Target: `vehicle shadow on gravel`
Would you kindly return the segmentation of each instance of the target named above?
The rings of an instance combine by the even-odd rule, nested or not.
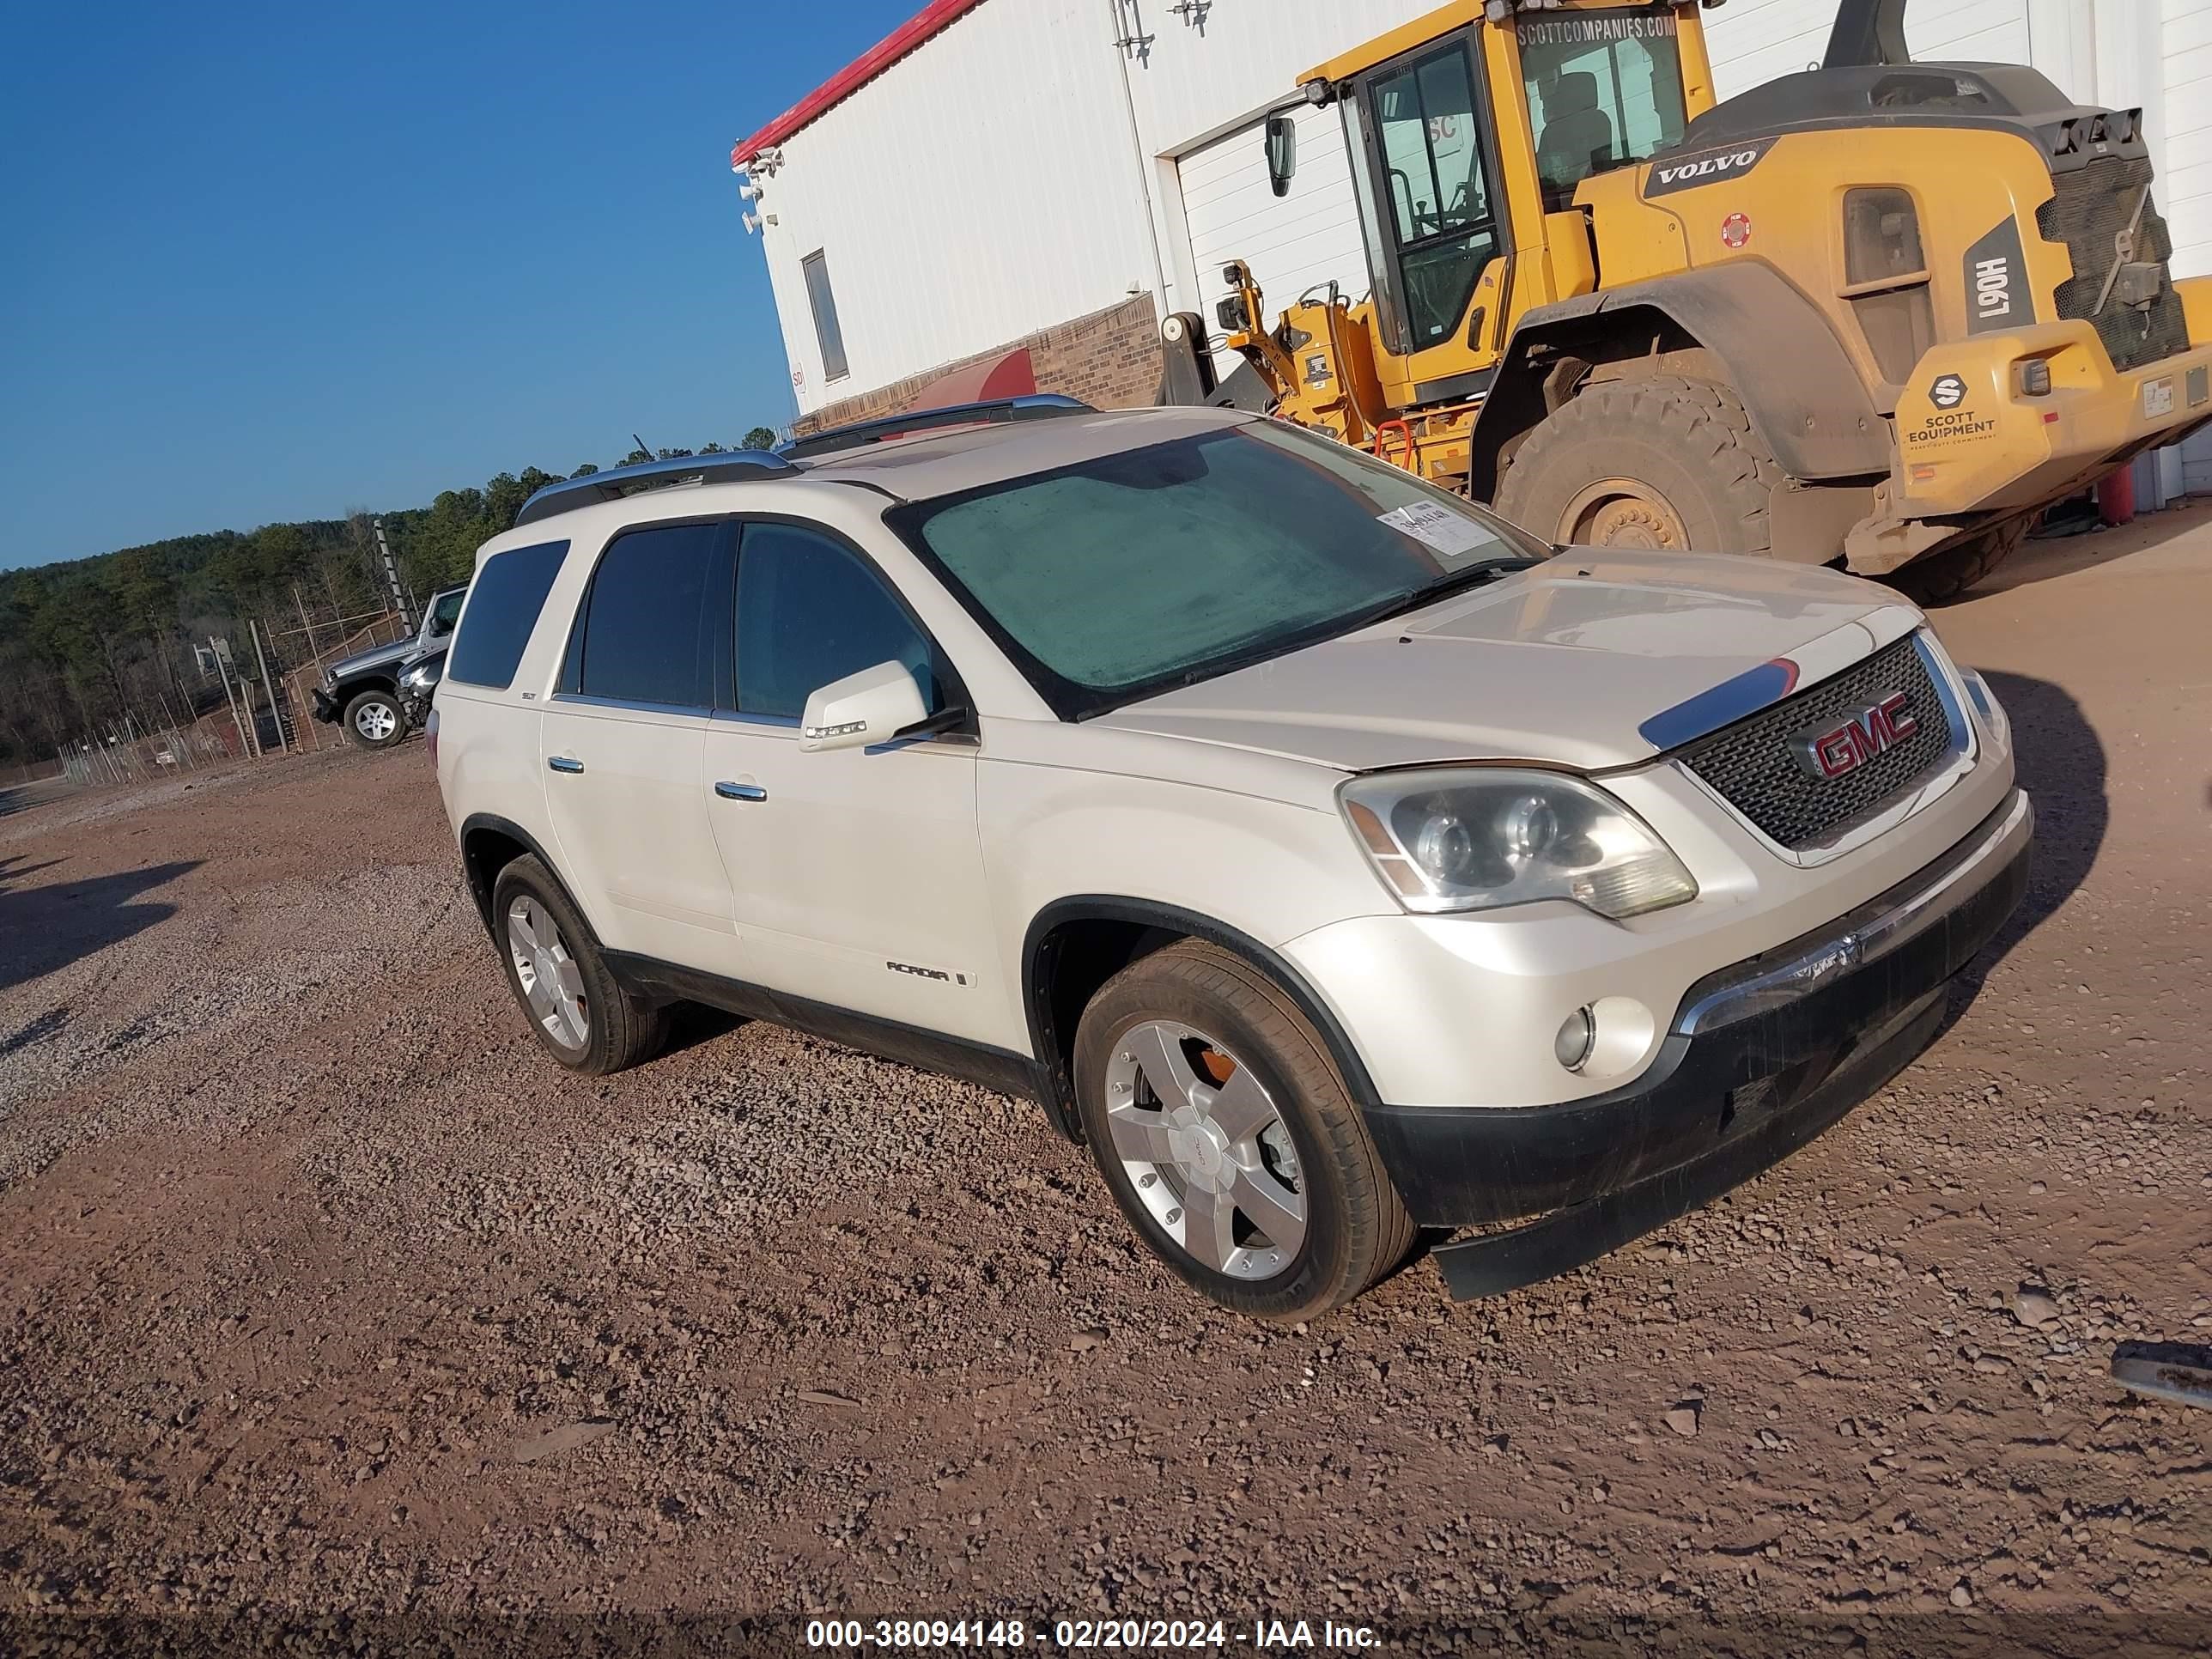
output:
[[[67,883],[23,888],[21,879],[60,860],[27,865],[20,859],[0,860],[0,992],[44,976],[173,915],[179,907],[164,902],[133,902],[141,893],[166,884],[198,866],[199,860],[182,860]]]
[[[1951,1018],[1954,1019],[1994,966],[2057,910],[2087,881],[2106,836],[2110,818],[2106,751],[2072,695],[2051,682],[1996,671],[1984,673],[2011,720],[2018,781],[2033,799],[2037,819],[2029,891],[2005,927],[1960,977],[1964,996],[1954,994]]]
[[[684,1003],[678,1005],[672,1014],[668,1039],[661,1052],[669,1055],[707,1043],[734,1031],[749,1023],[744,1017],[702,1004]]]

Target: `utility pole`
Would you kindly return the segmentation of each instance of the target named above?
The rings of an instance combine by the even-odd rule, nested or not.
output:
[[[411,634],[416,627],[416,618],[387,543],[381,518],[378,516],[371,521],[382,569],[395,607],[399,612],[408,632]]]
[[[307,643],[308,655],[311,660],[319,660],[320,653],[299,586],[294,583],[294,592],[295,602]]]
[[[240,716],[238,699],[233,695],[225,653],[217,637],[210,635],[210,652],[216,661],[241,744],[241,757],[258,757],[259,751],[257,734],[250,734],[247,726]]]
[[[270,675],[257,621],[249,617],[249,629],[254,645],[263,687],[283,752],[290,753],[289,741],[284,732],[282,714],[277,702],[273,680]]]

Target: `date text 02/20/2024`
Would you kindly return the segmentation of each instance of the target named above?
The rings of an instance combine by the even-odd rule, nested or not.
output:
[[[809,1648],[907,1650],[975,1648],[1008,1650],[1031,1646],[1063,1650],[1249,1648],[1261,1652],[1308,1650],[1372,1650],[1382,1645],[1372,1627],[1322,1620],[1261,1619],[1236,1625],[1223,1620],[1060,1620],[1032,1628],[1024,1619],[879,1620],[809,1620],[805,1634]]]

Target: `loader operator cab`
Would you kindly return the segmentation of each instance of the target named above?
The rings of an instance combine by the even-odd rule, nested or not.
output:
[[[2018,546],[2038,511],[2144,452],[2212,422],[2212,278],[2174,278],[2141,111],[2078,105],[2027,65],[1913,60],[1900,0],[1840,0],[1821,63],[1717,100],[1700,14],[1719,0],[1453,0],[1311,69],[1299,83],[1304,102],[1340,106],[1372,292],[1357,301],[1322,283],[1270,318],[1249,265],[1228,259],[1213,314],[1240,365],[1219,379],[1205,318],[1181,311],[1163,320],[1164,402],[1233,403],[1323,432],[1483,501],[1556,544],[1704,550],[1828,564],[1890,580],[1924,603],[1960,593]],[[1287,183],[1289,120],[1271,123],[1270,172]]]
[[[1546,208],[1554,211],[1568,208],[1583,179],[1648,159],[1680,141],[1687,118],[1675,14],[1626,9],[1520,19],[1516,27],[1522,87],[1531,130],[1536,136],[1536,165]]]
[[[1459,327],[1485,266],[1514,246],[1504,220],[1498,132],[1486,62],[1524,104],[1545,210],[1568,208],[1581,181],[1595,174],[1642,161],[1680,139],[1687,118],[1674,10],[1620,7],[1516,19],[1517,78],[1504,57],[1486,50],[1480,30],[1467,27],[1357,74],[1333,92],[1342,100],[1382,335],[1402,356],[1449,340]],[[1483,344],[1479,324],[1466,343],[1474,349]]]

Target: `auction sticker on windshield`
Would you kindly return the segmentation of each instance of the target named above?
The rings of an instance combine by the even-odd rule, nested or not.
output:
[[[1377,515],[1377,522],[1423,543],[1447,560],[1459,558],[1478,546],[1492,545],[1496,538],[1478,522],[1434,502],[1416,501]]]

